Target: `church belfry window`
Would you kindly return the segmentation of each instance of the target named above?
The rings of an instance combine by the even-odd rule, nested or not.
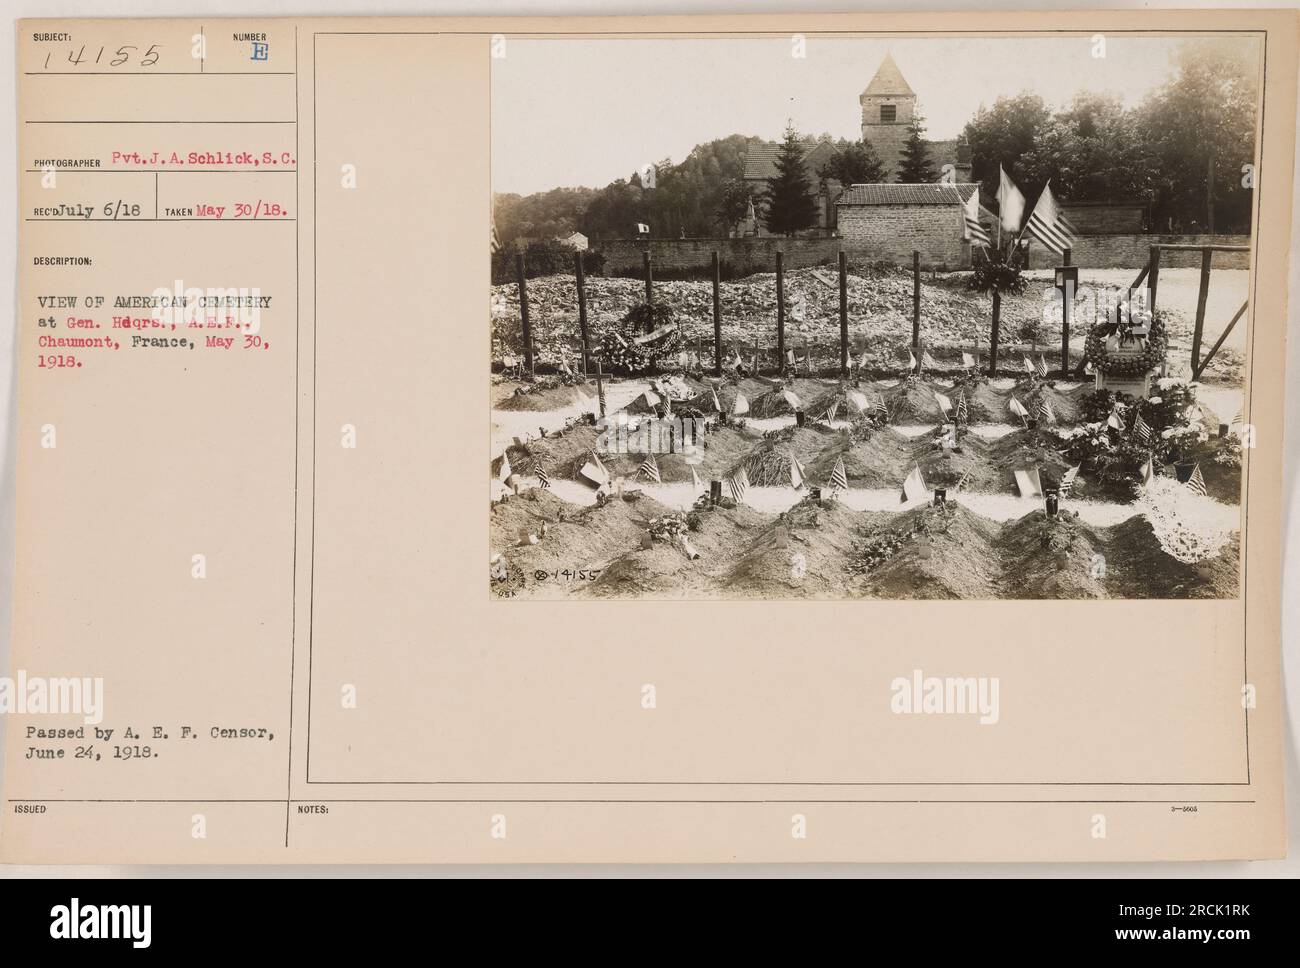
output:
[[[892,104],[884,104],[880,106],[880,122],[885,123],[895,122],[896,118],[896,106]]]

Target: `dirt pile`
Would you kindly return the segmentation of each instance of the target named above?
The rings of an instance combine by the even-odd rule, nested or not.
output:
[[[842,458],[850,486],[857,488],[901,488],[903,481],[913,466],[916,442],[888,427],[873,431],[865,440],[846,431],[836,432],[811,462],[805,462],[809,483],[826,487],[836,464]]]
[[[1002,562],[996,546],[998,529],[995,524],[952,502],[940,507],[924,506],[896,515],[874,515],[875,526],[864,529],[856,557],[871,556],[882,542],[888,552],[882,561],[865,572],[865,591],[871,597],[913,599],[977,599],[993,597],[992,589],[1002,576]]]
[[[852,550],[860,516],[836,501],[805,499],[771,523],[752,542],[724,577],[724,589],[727,594],[739,597],[766,597],[837,598],[857,594],[856,586],[862,584],[845,573],[843,563]]]
[[[998,597],[1045,599],[1103,599],[1108,597],[1104,568],[1097,558],[1098,548],[1105,543],[1101,533],[1080,520],[1076,514],[1063,510],[1056,516],[1049,518],[1041,508],[1003,526],[996,546],[1004,562],[1004,573],[1000,586],[1002,594]]]
[[[699,557],[691,559],[682,545],[675,541],[652,541],[649,547],[638,546],[613,559],[594,581],[582,588],[582,593],[595,597],[626,597],[651,596],[664,598],[716,596],[733,559],[770,520],[771,516],[741,505],[729,508],[717,507],[686,513],[684,517],[688,523],[687,542]]]

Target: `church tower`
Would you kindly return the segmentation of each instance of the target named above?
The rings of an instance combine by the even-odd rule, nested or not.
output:
[[[897,172],[914,114],[917,98],[890,55],[886,55],[874,77],[860,96],[862,140],[872,144],[884,164],[886,179],[892,179]]]

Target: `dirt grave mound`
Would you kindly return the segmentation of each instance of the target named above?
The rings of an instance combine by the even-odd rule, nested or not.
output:
[[[1015,419],[1008,409],[1009,396],[995,390],[985,382],[980,382],[964,388],[968,405],[968,421],[974,423],[1004,423]],[[953,394],[954,406],[956,406],[956,394]]]
[[[1143,515],[1137,515],[1110,529],[1102,552],[1106,557],[1107,580],[1112,596],[1118,598],[1233,598],[1239,593],[1239,537],[1235,537],[1210,558],[1193,564],[1179,561],[1163,549],[1149,521]]]
[[[861,413],[871,413],[876,404],[884,399],[882,392],[877,388],[866,386],[859,388],[840,386],[828,389],[822,386],[822,392],[810,399],[804,409],[810,416],[820,419],[833,408],[837,419],[849,419]],[[850,394],[859,394],[865,401],[865,409],[860,407]]]
[[[782,387],[767,390],[751,401],[751,416],[764,419],[776,417],[793,415],[796,410],[803,409],[803,400],[794,390]]]
[[[678,541],[655,541],[647,549],[639,544],[612,560],[591,583],[581,589],[583,594],[598,597],[715,597],[734,557],[771,521],[772,516],[741,505],[730,507],[714,507],[684,514],[690,528],[686,535],[689,545],[700,556],[692,560]]]
[[[793,486],[790,471],[792,455],[800,461],[806,472],[835,433],[824,427],[805,426],[801,428],[791,426],[765,435],[761,441],[729,470],[727,474],[733,474],[743,467],[752,486]]]
[[[996,546],[998,525],[950,501],[941,507],[930,505],[895,514],[876,514],[861,534],[849,568],[864,575],[866,593],[872,597],[906,599],[980,599],[992,597],[994,585],[1003,573],[1001,559]]]
[[[865,439],[856,438],[847,431],[836,432],[811,462],[805,462],[809,482],[814,485],[826,487],[838,459],[843,459],[849,485],[856,488],[901,488],[903,482],[912,467],[915,441],[887,427],[875,430]]]
[[[569,480],[586,480],[578,477],[578,472],[596,449],[599,430],[590,424],[576,424],[568,429],[542,437],[533,438],[524,444],[512,444],[507,450],[508,459],[516,473],[534,474],[534,460],[541,460],[549,476]]]
[[[1109,597],[1103,570],[1099,570],[1096,555],[1104,540],[1100,532],[1079,519],[1077,514],[1064,510],[1050,518],[1042,508],[1003,526],[997,544],[1005,564],[999,597],[1034,599],[1103,599]]]
[[[775,594],[781,597],[833,598],[852,596],[860,583],[846,572],[845,563],[852,550],[860,515],[836,501],[805,499],[770,523],[752,542],[725,576],[725,593],[747,597],[767,597]]]
[[[890,422],[895,424],[935,423],[943,419],[943,413],[935,396],[934,388],[925,383],[906,380],[896,386],[885,391],[886,404],[890,412]]]
[[[496,409],[513,412],[539,412],[565,409],[578,404],[581,400],[583,395],[590,396],[596,392],[593,385],[563,385],[526,389],[532,385],[524,383],[514,392],[497,403]]]
[[[972,434],[965,435],[961,441],[962,450],[972,453],[971,473],[962,490],[1003,492],[1015,490],[1013,471],[1020,469],[1039,469],[1041,482],[1057,481],[1070,465],[1054,450],[1047,446],[1045,439],[1034,431],[1018,430],[994,440],[984,440]]]

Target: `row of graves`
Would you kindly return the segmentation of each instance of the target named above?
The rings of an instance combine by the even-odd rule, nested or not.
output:
[[[965,533],[956,545],[989,546],[988,561],[1024,560],[1024,546],[1050,556],[1037,590],[1044,596],[1106,596],[1124,592],[1096,575],[1075,583],[1059,574],[1072,554],[1086,559],[1114,536],[1082,524],[1072,502],[1150,503],[1152,492],[1174,486],[1198,498],[1235,504],[1239,499],[1243,415],[1225,421],[1196,402],[1196,385],[1165,378],[1166,341],[1157,315],[1128,322],[1118,315],[1087,333],[1081,381],[1054,377],[1043,357],[1022,356],[1016,372],[989,377],[977,351],[943,365],[920,345],[899,349],[897,378],[872,378],[863,356],[841,380],[818,379],[802,369],[792,350],[779,377],[762,378],[733,350],[722,377],[708,375],[698,353],[685,352],[661,324],[642,343],[602,347],[603,359],[658,372],[628,406],[607,412],[605,379],[587,380],[566,366],[560,378],[575,391],[578,411],[560,428],[519,437],[492,463],[494,526],[493,584],[501,593],[516,594],[532,575],[553,575],[556,589],[570,572],[597,594],[733,594],[837,590],[846,573],[868,583],[870,595],[1012,597],[1034,592],[1022,579],[1008,580],[1005,566],[952,563],[935,589],[914,576],[887,584],[889,565],[914,552],[932,562],[937,534]],[[1004,527],[971,510],[977,495],[1008,495],[1024,500],[1024,515]],[[1172,559],[1149,593],[1198,594],[1194,563]],[[1142,571],[1161,574],[1159,550],[1145,547],[1124,556],[1142,562]],[[885,490],[897,494],[891,508],[879,503]]]

